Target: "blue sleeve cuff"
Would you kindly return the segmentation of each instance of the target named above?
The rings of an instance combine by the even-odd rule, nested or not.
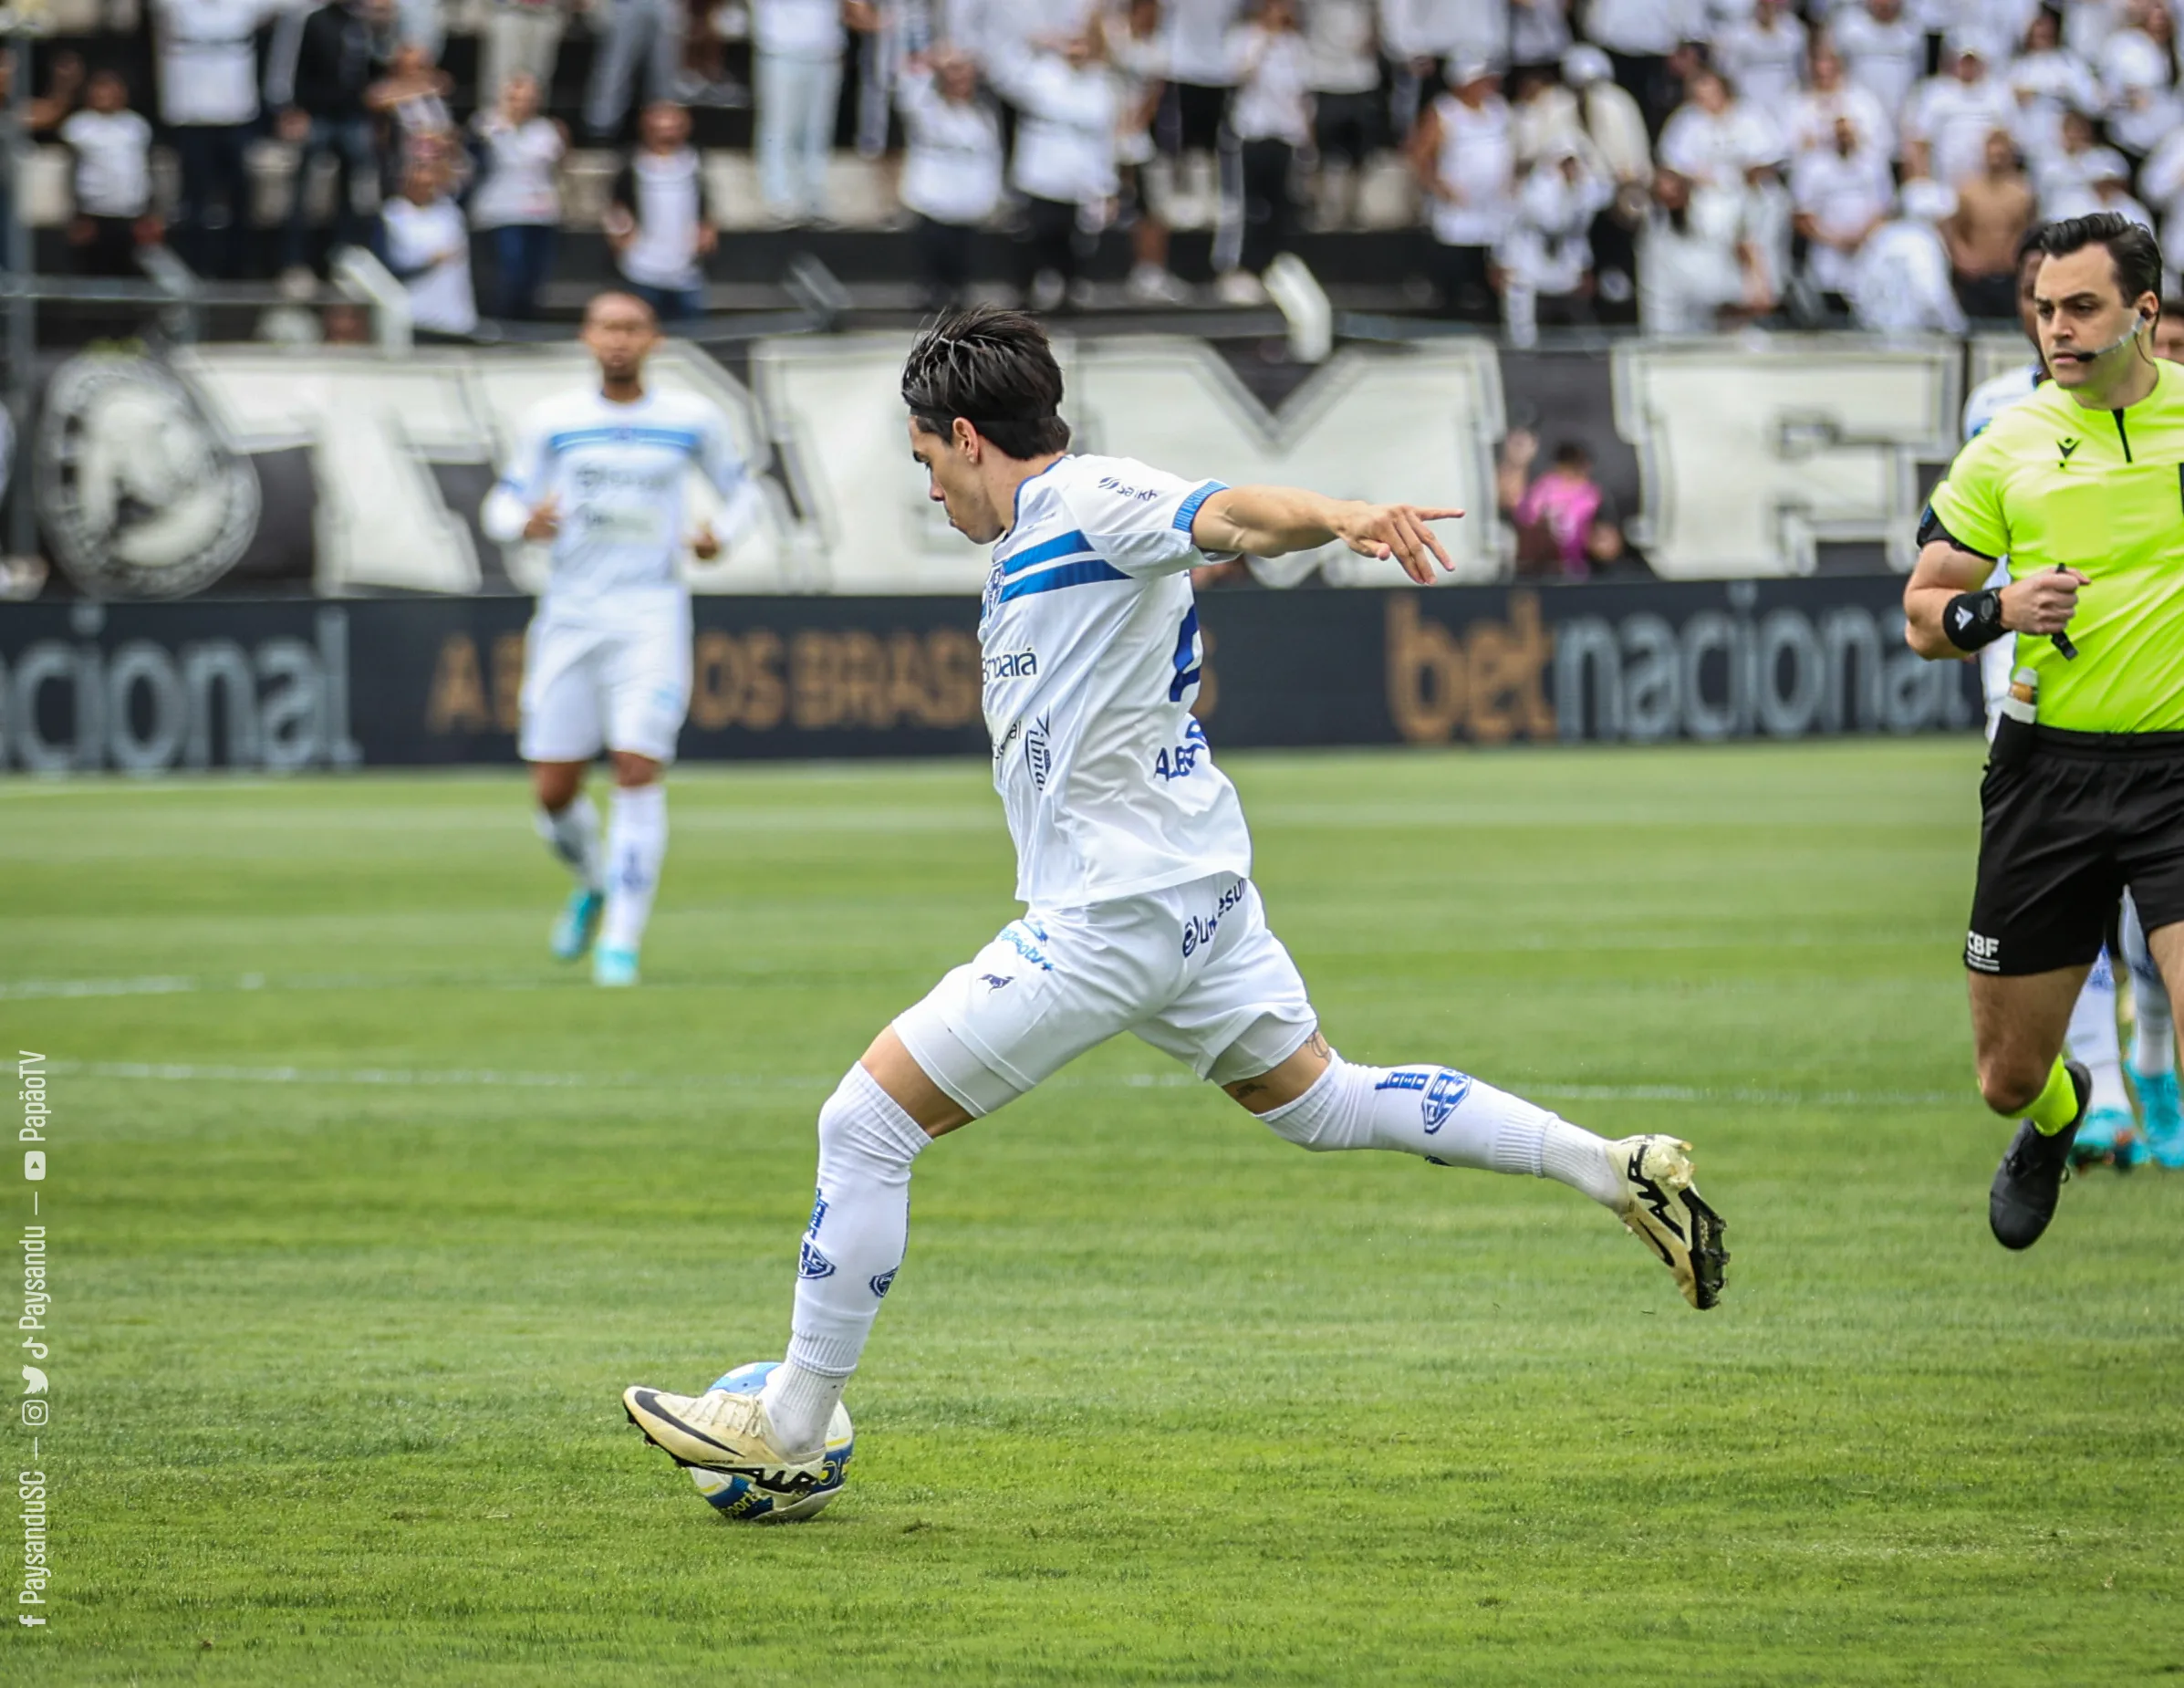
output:
[[[1206,500],[1218,492],[1228,490],[1227,484],[1217,481],[1208,481],[1189,494],[1180,505],[1173,521],[1175,530],[1188,534],[1191,529],[1197,514]]]

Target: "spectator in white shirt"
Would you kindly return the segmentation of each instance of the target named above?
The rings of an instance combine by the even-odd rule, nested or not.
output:
[[[136,249],[160,242],[160,222],[152,213],[149,155],[152,133],[148,120],[129,108],[128,89],[118,72],[103,68],[91,73],[85,89],[85,107],[59,123],[58,137],[72,153],[75,214],[67,232],[81,275],[131,277],[137,274]]]
[[[1685,42],[1702,39],[1710,33],[1704,0],[1588,0],[1585,38],[1608,51],[1616,81],[1638,102],[1651,133],[1659,135],[1676,98],[1669,70],[1669,59]]]
[[[1899,214],[1873,233],[1861,251],[1854,271],[1851,301],[1854,321],[1864,330],[1892,335],[1940,332],[1960,336],[1969,326],[1952,287],[1950,259],[1936,225],[1956,212],[1956,196],[1944,183],[1917,177],[1903,183]]]
[[[700,159],[688,143],[690,121],[686,109],[671,101],[653,101],[640,114],[640,144],[613,182],[602,228],[629,290],[650,304],[661,321],[688,320],[704,309],[704,261],[717,245],[717,229],[707,212]]]
[[[1950,188],[1984,170],[1987,138],[1997,129],[2007,130],[2016,112],[2015,99],[2007,87],[1991,75],[1978,36],[1960,34],[1951,36],[1943,54],[1947,71],[1924,82],[1911,103],[1905,124],[1907,170],[1912,176],[1927,176]]]
[[[1521,175],[1535,164],[1549,161],[1565,149],[1576,150],[1595,173],[1607,174],[1584,129],[1577,94],[1557,78],[1529,68],[1513,71],[1511,78],[1512,139],[1517,170]]]
[[[1836,124],[1848,119],[1857,135],[1860,149],[1874,151],[1885,160],[1893,158],[1896,149],[1896,125],[1870,90],[1848,82],[1840,55],[1825,39],[1814,47],[1810,62],[1812,86],[1789,103],[1784,140],[1793,157],[1808,152],[1835,151]]]
[[[1791,182],[1797,234],[1806,242],[1805,281],[1836,309],[1846,309],[1857,253],[1870,234],[1888,219],[1894,192],[1887,158],[1867,143],[1850,117],[1837,117],[1832,146],[1800,152],[1793,167]]]
[[[2127,26],[2112,34],[2100,50],[2096,65],[2107,99],[2107,132],[2113,144],[2133,159],[2148,155],[2184,118],[2184,103],[2179,100],[2177,86],[2176,21],[2165,0],[2132,0]]]
[[[255,34],[270,16],[276,0],[159,0],[152,17],[159,55],[161,119],[178,158],[181,191],[174,232],[178,254],[202,274],[230,279],[242,276],[251,194],[245,151],[260,115],[255,51]]]
[[[820,220],[827,209],[826,176],[837,124],[843,65],[850,28],[876,28],[877,14],[865,0],[755,0],[753,20],[758,162],[762,196],[769,212],[779,221],[793,223]]]
[[[1061,53],[1040,50],[993,66],[993,80],[1019,113],[1009,182],[1024,200],[1020,277],[1032,309],[1049,311],[1083,299],[1078,276],[1084,248],[1109,216],[1119,183],[1115,152],[1120,102],[1118,84],[1105,57],[1104,36],[1096,26],[1070,38]]]
[[[1832,44],[1843,58],[1849,81],[1872,94],[1892,123],[1900,123],[1912,91],[1925,69],[1927,48],[1924,30],[1903,15],[1902,0],[1846,0],[1831,16],[1828,30]]]
[[[1227,122],[1238,146],[1242,205],[1240,237],[1233,266],[1222,262],[1216,286],[1224,302],[1244,306],[1264,303],[1266,296],[1258,279],[1275,256],[1293,246],[1295,230],[1295,211],[1291,182],[1298,155],[1311,147],[1313,109],[1309,52],[1300,27],[1295,0],[1262,0],[1255,21],[1236,31],[1231,42],[1238,79]],[[1228,257],[1227,243],[1217,242],[1217,258]]]
[[[1514,197],[1510,224],[1497,249],[1509,342],[1520,350],[1536,345],[1542,311],[1560,324],[1586,324],[1592,319],[1587,304],[1592,287],[1591,225],[1613,197],[1613,183],[1587,167],[1576,148],[1565,144],[1528,170]]]
[[[405,172],[399,193],[382,206],[381,256],[389,270],[405,284],[413,327],[431,334],[464,338],[474,332],[478,320],[471,276],[469,235],[462,211],[447,192],[443,166],[422,157],[413,159]]]
[[[1311,0],[1304,20],[1309,60],[1309,87],[1313,97],[1315,144],[1323,174],[1338,170],[1349,180],[1378,147],[1386,130],[1385,109],[1381,100],[1378,34],[1373,0]]]
[[[1688,99],[1671,118],[1659,138],[1659,162],[1705,186],[1738,186],[1753,169],[1781,161],[1784,150],[1781,137],[1768,118],[1749,101],[1738,97],[1724,75],[1701,68],[1686,82]]]
[[[2022,41],[2022,50],[2010,65],[2005,79],[2017,107],[2011,131],[2019,148],[2036,166],[2060,150],[2063,118],[2068,109],[2095,113],[2104,104],[2104,93],[2085,59],[2062,46],[2055,13],[2044,7],[2035,13]]]
[[[1245,0],[1163,0],[1162,13],[1170,47],[1167,101],[1159,124],[1162,150],[1172,156],[1215,151],[1236,77],[1228,37],[1243,16]]]
[[[2137,183],[2141,196],[2162,215],[2160,232],[2168,267],[2174,270],[2184,253],[2184,127],[2180,127],[2165,139],[2141,168]]]
[[[1134,257],[1125,290],[1131,303],[1149,306],[1189,303],[1193,291],[1169,269],[1168,177],[1153,134],[1166,95],[1170,53],[1159,0],[1126,0],[1118,14],[1110,14],[1103,33],[1115,78],[1120,115],[1116,143],[1118,219],[1128,230]]]
[[[923,303],[928,309],[950,308],[966,302],[975,232],[993,217],[1002,196],[1004,162],[999,117],[979,95],[976,67],[968,55],[949,48],[907,61],[896,89],[907,141],[900,188],[901,203],[918,217],[916,234]]]
[[[1653,187],[1655,206],[1638,243],[1638,297],[1640,326],[1648,334],[1691,334],[1710,332],[1728,321],[1763,314],[1773,307],[1762,255],[1746,225],[1744,199],[1728,195],[1695,196],[1690,180],[1666,166],[1656,172]]]
[[[2131,193],[2128,169],[2118,153],[2106,148],[2095,155],[2100,162],[2094,168],[2090,185],[2091,200],[2073,208],[2068,214],[2075,216],[2113,213],[2154,231],[2158,224],[2152,211]]]
[[[561,208],[555,173],[567,148],[567,135],[560,123],[540,115],[540,83],[526,71],[517,71],[502,80],[497,106],[476,114],[472,126],[479,168],[470,206],[473,225],[490,234],[495,260],[494,315],[504,319],[528,320],[536,318],[538,292],[550,271]]]
[[[1596,219],[1590,235],[1596,297],[1602,304],[1620,309],[1636,299],[1637,234],[1651,214],[1653,161],[1645,119],[1636,99],[1612,79],[1612,65],[1603,48],[1580,43],[1565,54],[1562,74],[1577,99],[1576,116],[1586,151],[1614,188],[1609,207]]]
[[[2092,185],[2097,175],[2113,169],[2127,173],[2128,168],[2119,153],[2096,144],[2095,123],[2087,115],[2073,110],[2064,115],[2061,149],[2039,164],[2033,181],[2040,198],[2040,215],[2045,222],[2085,214],[2093,200]]]
[[[1449,89],[1424,112],[1411,138],[1411,162],[1430,205],[1430,224],[1437,248],[1437,279],[1446,314],[1478,320],[1492,320],[1498,279],[1492,254],[1511,225],[1514,188],[1514,150],[1510,109],[1499,95],[1499,78],[1482,60],[1452,64],[1447,75]]]
[[[1783,111],[1796,95],[1804,77],[1808,47],[1808,33],[1804,25],[1788,11],[1787,0],[1758,0],[1750,21],[1731,26],[1715,38],[1715,61],[1739,89],[1742,98],[1762,110]]]

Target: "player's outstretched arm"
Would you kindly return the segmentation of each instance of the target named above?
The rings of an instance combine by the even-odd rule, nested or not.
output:
[[[1192,541],[1202,550],[1270,557],[1316,548],[1338,539],[1360,555],[1396,561],[1414,582],[1430,584],[1436,567],[1450,571],[1454,566],[1429,524],[1462,516],[1461,509],[1336,500],[1304,489],[1272,486],[1240,486],[1215,493],[1199,507],[1191,526]]]

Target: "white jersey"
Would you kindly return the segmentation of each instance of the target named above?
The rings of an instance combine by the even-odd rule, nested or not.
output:
[[[1200,505],[1223,484],[1188,481],[1128,459],[1070,454],[1021,485],[1014,525],[996,546],[980,618],[984,713],[993,741],[993,775],[1018,855],[1017,897],[1042,910],[1080,907],[1159,891],[1222,872],[1249,875],[1252,846],[1236,792],[1214,764],[1191,706],[1198,693],[1202,653],[1188,568],[1204,558],[1190,532]]]
[[[486,531],[504,542],[516,537],[531,511],[550,495],[558,501],[560,529],[553,543],[551,577],[540,600],[540,614],[588,613],[608,601],[679,602],[687,596],[677,568],[685,541],[685,494],[689,471],[697,467],[733,512],[753,497],[747,472],[721,409],[693,393],[650,391],[633,403],[612,402],[596,388],[540,402],[529,412],[513,461],[487,503]]]

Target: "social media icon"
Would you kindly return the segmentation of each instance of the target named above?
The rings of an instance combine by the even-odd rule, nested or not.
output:
[[[26,1151],[24,1174],[28,1181],[41,1181],[46,1177],[47,1159],[45,1151]]]
[[[24,1399],[21,1403],[21,1420],[25,1425],[32,1427],[43,1426],[48,1422],[49,1411],[47,1401],[44,1397],[31,1396]]]

